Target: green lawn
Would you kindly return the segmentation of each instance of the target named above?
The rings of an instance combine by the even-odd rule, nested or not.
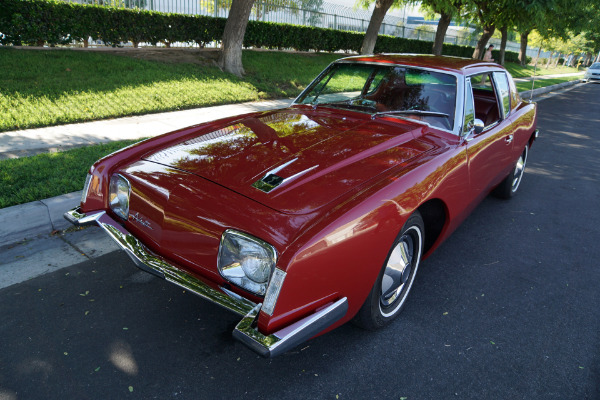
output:
[[[320,54],[256,51],[244,51],[243,61],[247,74],[243,80],[221,71],[216,66],[185,63],[177,64],[143,60],[100,52],[63,50],[35,50],[0,47],[0,132],[14,130],[132,115],[258,100],[267,98],[295,97],[323,68],[343,54]],[[527,77],[533,75],[533,67],[524,68],[510,63],[507,67],[514,77]],[[537,75],[577,72],[575,68],[558,67],[554,70],[541,67],[537,69]]]
[[[569,76],[571,77],[554,78],[542,79],[536,79],[534,89],[536,89],[549,86],[580,79],[582,77],[577,77]],[[520,82],[516,83],[517,89],[520,92],[532,90],[532,81],[528,81],[526,82]]]
[[[336,54],[294,54],[279,52],[245,52],[243,60],[247,75],[243,80],[221,71],[216,67],[185,63],[171,64],[155,61],[140,60],[123,56],[93,52],[62,50],[43,51],[0,48],[0,132],[5,131],[172,110],[258,100],[264,98],[279,98],[296,96],[328,64],[340,56]]]
[[[0,208],[30,202],[80,190],[83,186],[87,172],[92,164],[99,159],[117,150],[136,142],[137,141],[118,141],[109,143],[78,148],[62,152],[41,154],[34,156],[15,159],[0,160]]]
[[[533,77],[535,71],[535,76],[551,75],[560,74],[566,74],[582,72],[577,70],[577,68],[559,66],[556,68],[550,68],[546,69],[544,65],[538,65],[536,69],[532,66],[521,67],[519,64],[507,63],[506,68],[514,78],[522,78]]]

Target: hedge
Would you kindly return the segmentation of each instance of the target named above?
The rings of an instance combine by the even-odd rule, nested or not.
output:
[[[115,46],[131,41],[135,45],[141,42],[153,43],[192,42],[202,45],[221,39],[226,20],[214,17],[165,13],[151,11],[69,3],[57,0],[1,0],[0,5],[0,43],[6,45],[21,45],[66,44],[76,41],[80,42],[91,38]],[[244,40],[244,47],[285,48],[303,51],[347,51],[358,52],[365,33],[342,31],[329,29],[268,22],[249,21]],[[431,42],[380,35],[374,52],[409,53],[431,53]],[[444,44],[443,54],[470,58],[474,47]],[[506,52],[506,62],[518,62],[518,53]]]

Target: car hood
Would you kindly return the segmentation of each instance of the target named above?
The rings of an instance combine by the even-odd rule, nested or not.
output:
[[[198,126],[198,136],[186,135],[186,140],[143,155],[144,160],[185,171],[211,181],[283,213],[300,214],[312,212],[379,175],[389,169],[406,163],[428,149],[427,145],[415,139],[426,129],[423,125],[398,119],[390,120],[383,118],[372,120],[369,115],[354,113],[340,114],[324,109],[299,107],[251,115],[232,123],[226,123],[214,130],[214,124],[209,132]]]

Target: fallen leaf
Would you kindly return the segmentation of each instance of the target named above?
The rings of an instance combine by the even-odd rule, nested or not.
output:
[[[62,353],[66,356],[68,356],[68,352],[66,352]]]
[[[97,369],[96,367],[94,371],[97,372],[101,369],[101,367],[97,367]]]
[[[449,312],[444,312],[443,314],[444,316],[449,314],[447,313]]]
[[[490,341],[491,344],[494,345],[495,345],[495,342],[494,341]]]
[[[89,311],[85,311],[85,312],[86,317],[89,313]]]
[[[128,330],[128,328],[127,327],[123,327],[123,330]]]
[[[133,390],[133,386],[129,386],[128,389],[130,393],[133,392],[134,388]]]

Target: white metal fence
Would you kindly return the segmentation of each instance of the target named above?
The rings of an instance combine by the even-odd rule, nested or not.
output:
[[[257,0],[254,5],[249,19],[257,21],[273,22],[359,32],[366,32],[372,12],[362,9],[358,9],[327,3],[322,0],[273,0],[265,1]],[[203,15],[227,18],[231,4],[231,0],[64,0],[66,1],[86,4],[107,5],[129,8],[137,8],[165,12],[198,15]],[[409,18],[386,15],[380,29],[379,33],[398,37],[428,41],[434,41],[436,24],[411,24]],[[450,29],[445,38],[445,43],[458,45],[475,46],[478,38],[472,36],[469,29]],[[520,48],[518,43],[508,41],[506,49],[510,51],[519,52]],[[537,56],[537,49],[528,48],[527,55],[533,57]],[[500,46],[500,41],[494,38],[489,43],[495,45],[497,50]],[[545,52],[542,57],[547,56]]]

